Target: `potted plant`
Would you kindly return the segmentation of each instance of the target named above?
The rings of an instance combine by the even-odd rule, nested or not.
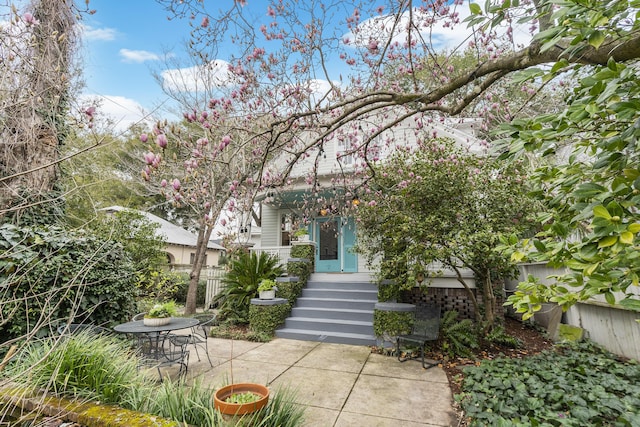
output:
[[[269,389],[261,384],[251,383],[239,383],[228,385],[217,390],[214,395],[214,407],[222,413],[229,415],[243,415],[249,413],[255,412],[261,409],[267,404],[269,396]]]
[[[300,228],[293,233],[293,237],[298,241],[307,241],[309,240],[308,231],[306,228]]]
[[[269,279],[264,279],[259,283],[258,290],[260,299],[274,299],[277,288],[275,280]]]
[[[177,315],[177,309],[176,305],[174,301],[167,301],[167,302],[155,304],[145,315],[143,319],[143,323],[147,326],[161,326],[170,323],[171,317]]]

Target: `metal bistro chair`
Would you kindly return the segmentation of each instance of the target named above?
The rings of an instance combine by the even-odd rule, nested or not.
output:
[[[179,377],[186,375],[188,367],[189,353],[185,345],[176,344],[173,340],[174,335],[169,333],[150,334],[138,334],[138,349],[144,366],[153,367],[157,369],[160,381],[163,380],[161,368],[166,366],[179,365]]]
[[[136,321],[143,320],[145,315],[146,315],[146,312],[142,312],[137,314],[132,317],[132,321]]]
[[[211,367],[213,367],[213,365],[208,352],[208,339],[212,325],[216,322],[216,314],[198,314],[193,316],[195,318],[199,320],[199,323],[195,326],[191,328],[191,334],[187,335],[172,335],[171,340],[177,345],[193,345],[199,362],[200,358],[198,348],[199,347],[203,348]]]
[[[427,343],[438,339],[440,323],[440,307],[434,304],[418,306],[415,313],[415,318],[411,333],[397,336],[396,341],[396,352],[398,360],[402,362],[410,359],[421,358],[423,368],[428,369],[437,365],[439,362],[431,363],[425,362],[424,350]],[[400,349],[402,344],[408,344],[418,346],[420,350],[419,356],[402,356]]]

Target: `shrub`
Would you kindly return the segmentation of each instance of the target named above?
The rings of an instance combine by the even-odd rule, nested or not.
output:
[[[173,299],[178,303],[185,304],[189,285],[189,273],[173,273],[174,282],[173,290],[170,296]],[[197,290],[196,303],[199,306],[204,306],[205,302],[207,281],[201,278],[199,281]]]
[[[374,333],[376,337],[386,339],[400,335],[410,333],[414,319],[414,313],[412,312],[374,310]]]
[[[213,301],[219,304],[219,315],[222,319],[232,318],[241,323],[248,323],[250,300],[257,296],[257,289],[261,279],[274,279],[285,271],[278,263],[278,258],[263,252],[259,254],[255,252],[248,253],[242,252],[231,260],[231,269],[222,280],[223,288]]]
[[[276,328],[283,323],[288,314],[290,313],[291,307],[285,303],[286,304],[266,305],[251,305],[249,312],[249,320],[251,329],[257,333],[262,333],[272,337]]]
[[[131,261],[121,246],[94,236],[86,236],[80,231],[71,231],[56,227],[45,228],[17,227],[8,224],[0,225],[0,294],[2,317],[11,320],[0,326],[0,335],[12,338],[35,332],[38,337],[49,333],[50,325],[71,318],[74,323],[90,323],[106,325],[127,320],[134,312],[137,293],[134,283],[134,272]]]
[[[478,333],[473,322],[469,319],[458,320],[458,315],[457,311],[454,310],[445,312],[441,320],[440,335],[440,343],[442,350],[451,358],[458,357],[468,357],[472,355],[472,349],[479,348],[478,337]]]

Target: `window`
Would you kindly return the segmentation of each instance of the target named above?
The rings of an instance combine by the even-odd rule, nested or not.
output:
[[[295,214],[291,213],[287,213],[281,215],[281,246],[291,246],[292,236],[293,232],[297,230],[300,223],[300,217]]]
[[[190,263],[192,266],[195,262],[195,253],[190,253]],[[207,256],[205,253],[204,262],[203,266],[204,265],[208,265],[207,262]]]

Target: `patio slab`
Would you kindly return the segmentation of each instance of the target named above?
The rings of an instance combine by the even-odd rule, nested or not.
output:
[[[452,395],[445,372],[440,366],[425,370],[418,361],[399,362],[396,358],[372,353],[369,347],[292,340],[277,338],[268,343],[258,343],[209,338],[209,352],[215,367],[210,367],[205,357],[199,363],[193,354],[190,361],[188,377],[191,381],[197,377],[214,389],[230,382],[232,368],[234,382],[255,382],[267,385],[275,394],[281,386],[292,390],[295,403],[306,406],[303,427],[398,426],[416,427],[456,425],[456,414],[452,405]]]

